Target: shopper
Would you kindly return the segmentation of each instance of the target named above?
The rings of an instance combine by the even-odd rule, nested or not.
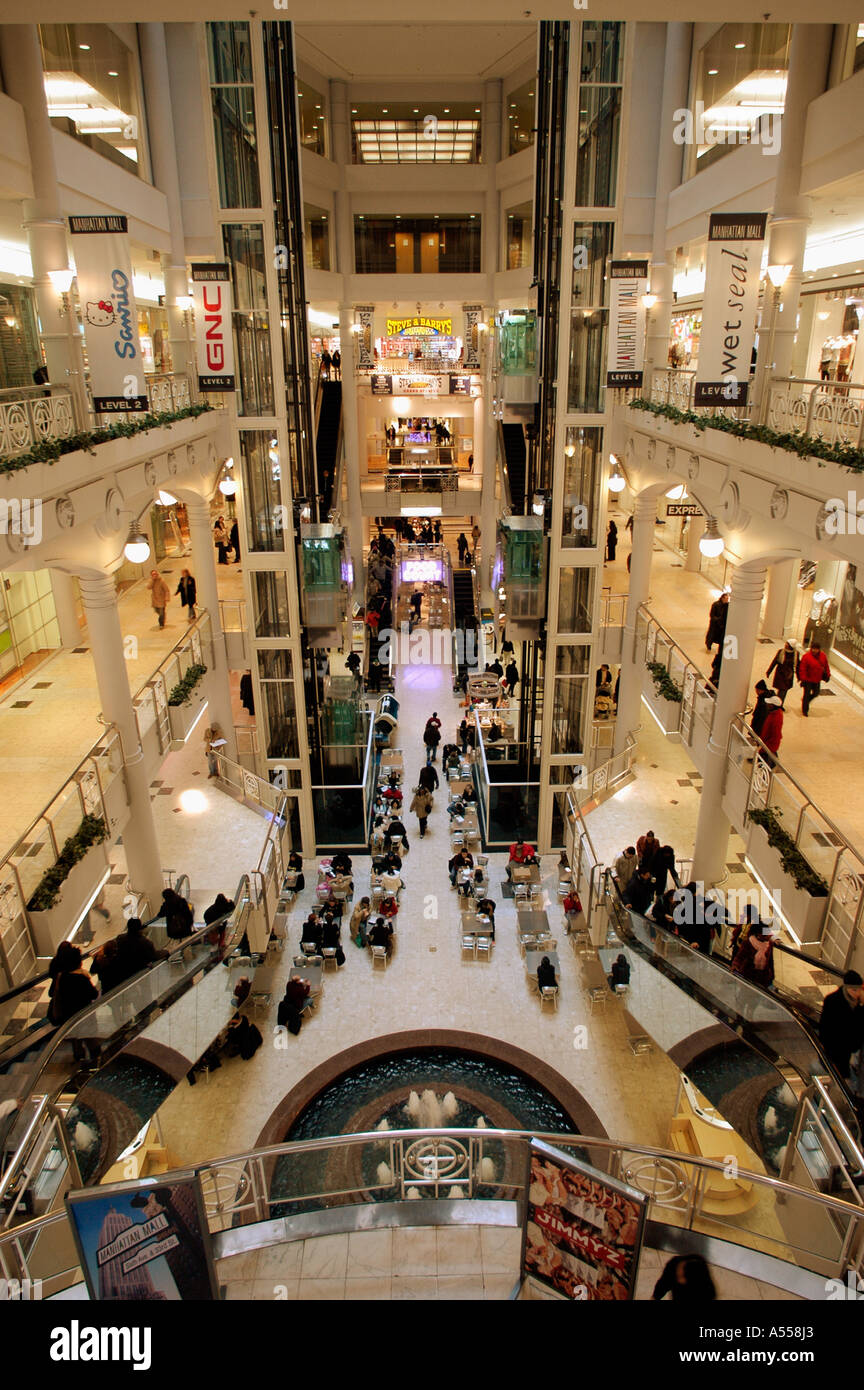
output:
[[[516,687],[520,679],[518,668],[515,662],[511,660],[507,665],[504,671],[504,678],[511,698],[514,698]]]
[[[174,889],[166,888],[162,894],[162,903],[156,918],[164,917],[166,924],[167,936],[173,940],[183,940],[192,933],[194,926],[194,914],[191,904],[179,895]]]
[[[460,567],[467,567],[469,562],[470,546],[464,532],[460,532],[457,538],[457,543],[459,563]]]
[[[628,986],[630,982],[630,966],[624,953],[619,953],[611,968],[611,972],[607,977],[611,989],[614,991],[620,986]]]
[[[766,750],[763,754],[763,760],[773,767],[776,763],[776,754],[778,753],[782,737],[784,715],[780,695],[772,694],[765,699],[766,716],[762,727],[761,738]]]
[[[175,593],[179,594],[181,599],[181,607],[188,607],[188,612],[187,616],[190,623],[196,619],[196,608],[197,588],[195,580],[188,569],[184,568],[181,572],[181,576]]]
[[[719,597],[711,606],[709,612],[709,621],[705,639],[706,649],[709,653],[714,645],[719,645],[721,652],[728,615],[729,595],[724,592]]]
[[[430,792],[419,785],[414,794],[409,810],[418,816],[419,832],[421,838],[425,837],[428,817],[433,805],[433,798]]]
[[[427,764],[421,768],[418,778],[418,785],[433,794],[438,788],[439,784],[439,779],[436,769],[431,764]]]
[[[618,531],[617,526],[614,520],[610,519],[607,531],[606,542],[606,559],[609,561],[614,561],[616,557],[618,538]]]
[[[337,380],[341,380],[341,354],[338,348],[334,350],[331,359],[332,379]]]
[[[687,1254],[680,1256],[674,1256],[667,1262],[655,1286],[652,1296],[653,1300],[662,1300],[667,1294],[671,1295],[671,1301],[682,1303],[704,1303],[716,1300],[716,1292],[709,1269],[703,1257],[698,1254]]]
[[[354,909],[350,921],[350,935],[355,944],[361,947],[365,947],[367,938],[366,925],[371,914],[371,899],[367,896],[360,899]]]
[[[332,356],[326,347],[321,354],[320,363],[320,369],[322,380],[329,381],[332,367]]]
[[[767,926],[761,922],[753,924],[746,939],[740,939],[731,966],[731,971],[754,984],[766,989],[770,988],[774,978],[773,951],[773,939]]]
[[[476,553],[480,543],[481,533],[479,525],[475,523],[472,528],[472,533],[473,551]]]
[[[151,605],[158,617],[158,627],[161,629],[165,627],[166,608],[170,598],[170,590],[158,570],[153,569],[147,586],[151,596]]]
[[[557,982],[556,971],[550,960],[548,955],[544,955],[537,970],[537,978],[538,986],[541,991],[545,988],[553,988],[557,987]]]
[[[235,518],[232,523],[229,536],[229,543],[234,555],[234,564],[239,563],[241,557],[240,556],[239,529],[237,518]]]
[[[628,846],[622,854],[615,860],[614,869],[620,890],[623,892],[630,882],[638,869],[637,849],[633,846]]]
[[[807,652],[801,656],[798,668],[798,679],[803,689],[802,714],[808,718],[810,705],[819,694],[821,683],[830,681],[831,673],[828,661],[818,642],[813,641]]]
[[[430,718],[425,728],[423,736],[423,741],[426,748],[426,753],[427,763],[432,763],[436,761],[437,753],[437,748],[441,740],[440,727],[440,722]]]
[[[66,1022],[98,997],[98,991],[88,973],[83,969],[81,949],[69,943],[63,943],[69,946],[58,967],[49,990],[49,1020],[58,1026]],[[79,1061],[85,1059],[85,1040],[73,1037],[72,1044],[75,1059]],[[98,1046],[90,1045],[93,1057],[98,1056]]]
[[[839,988],[826,996],[823,1002],[819,1025],[819,1035],[822,1046],[829,1060],[844,1080],[850,1076],[850,1058],[864,1046],[864,981],[858,971],[850,970],[844,974],[842,984]]]
[[[756,701],[752,713],[750,726],[755,735],[761,738],[763,728],[768,712],[766,705],[769,691],[765,681],[761,680],[756,683],[755,689],[756,693]]]
[[[766,672],[766,677],[770,679],[772,671],[775,673],[772,683],[774,689],[784,703],[789,689],[793,686],[795,678],[795,652],[791,643],[786,641],[783,648],[776,652]]]
[[[229,538],[225,526],[223,517],[219,516],[213,527],[214,544],[217,550],[217,559],[219,564],[228,565],[227,554],[229,547]]]

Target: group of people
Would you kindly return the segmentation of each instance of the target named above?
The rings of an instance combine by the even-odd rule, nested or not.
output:
[[[341,380],[341,354],[339,348],[334,348],[332,354],[325,346],[320,357],[320,372],[323,380]]]
[[[151,599],[151,605],[157,616],[159,629],[166,626],[166,611],[172,595],[169,587],[162,575],[154,568],[151,573],[147,586]],[[196,617],[197,589],[196,582],[188,568],[183,568],[175,593],[180,596],[181,608],[188,608],[188,622],[194,621]]]
[[[228,552],[233,551],[235,564],[240,562],[239,529],[237,518],[233,519],[230,529],[226,527],[224,517],[220,515],[214,524],[213,530],[214,542],[217,552],[218,563],[228,565]]]

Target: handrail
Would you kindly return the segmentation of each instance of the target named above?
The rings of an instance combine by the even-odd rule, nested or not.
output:
[[[761,1249],[760,1242],[809,1254],[781,1229],[780,1235],[764,1235],[744,1225],[729,1224],[700,1210],[699,1197],[710,1175],[728,1177],[728,1161],[632,1141],[560,1131],[461,1128],[419,1129],[361,1132],[285,1142],[242,1151],[192,1165],[204,1188],[208,1226],[215,1236],[230,1230],[225,1217],[246,1215],[254,1223],[271,1220],[271,1211],[287,1200],[317,1204],[319,1210],[328,1210],[329,1190],[314,1189],[311,1182],[289,1198],[271,1190],[268,1177],[279,1160],[386,1143],[392,1155],[391,1177],[377,1186],[398,1195],[405,1154],[411,1152],[464,1151],[469,1182],[463,1191],[466,1203],[475,1199],[471,1179],[480,1178],[479,1165],[489,1144],[516,1146],[519,1155],[536,1139],[566,1151],[575,1147],[616,1175],[636,1160],[646,1160],[651,1172],[678,1173],[688,1186],[672,1200],[655,1190],[644,1189],[650,1218],[664,1225],[664,1212],[675,1209],[674,1230],[703,1230],[702,1222],[709,1221],[712,1235],[724,1230],[745,1249]],[[837,1253],[826,1254],[818,1242],[825,1223],[810,1223],[816,1235],[815,1253],[841,1276],[848,1268],[860,1267],[861,1257],[857,1239],[864,1223],[862,1207],[814,1188],[805,1188],[763,1172],[739,1169],[735,1176],[772,1200],[779,1211],[806,1202],[808,1213],[825,1213],[837,1234]],[[54,1210],[0,1233],[0,1264],[5,1272],[28,1278],[30,1251],[44,1249],[38,1240],[41,1232],[68,1220],[67,1212]],[[524,1200],[523,1164],[515,1164],[498,1186],[506,1189],[508,1200]],[[48,1279],[71,1279],[81,1268],[75,1263],[48,1274]],[[456,1220],[472,1222],[470,1205],[451,1204]],[[340,1190],[342,1196],[363,1195],[371,1187],[361,1181],[356,1187]],[[806,1269],[799,1258],[780,1256],[784,1263]],[[225,1190],[218,1180],[223,1173],[235,1179]],[[294,1164],[291,1171],[302,1174],[302,1165]],[[239,1173],[242,1190],[236,1191]],[[746,1233],[752,1244],[740,1239]]]
[[[190,949],[205,942],[214,932],[234,918],[240,919],[245,904],[253,897],[249,877],[244,874],[239,881],[232,910],[216,920],[197,929],[181,941],[161,960],[155,961],[98,998],[58,1027],[29,1067],[16,1075],[15,1095],[21,1101],[37,1092],[40,1081],[61,1044],[75,1036],[86,1036],[86,1021],[105,1005],[120,1001],[123,995],[164,964],[174,962]],[[196,962],[195,972],[186,977],[183,993],[187,992],[201,971],[206,972],[229,954],[236,944],[232,939],[222,947],[214,943],[207,959]],[[16,1153],[0,1181],[0,1204],[11,1181],[23,1145],[19,1143]],[[18,1111],[13,1111],[10,1115],[0,1118],[0,1150],[17,1119]],[[166,993],[173,993],[182,982],[175,978],[159,998],[148,1001],[147,1016],[160,1004]],[[65,1078],[54,1082],[53,1092],[49,1086],[46,1096],[52,1104],[69,1083]],[[125,1021],[116,1031],[126,1032],[129,1021]]]
[[[497,444],[496,451],[496,465],[500,461],[500,472],[502,480],[502,498],[505,514],[509,516],[514,512],[512,497],[503,432],[503,420],[498,419],[496,437]]]

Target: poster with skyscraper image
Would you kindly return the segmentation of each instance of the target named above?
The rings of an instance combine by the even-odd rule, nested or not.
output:
[[[199,1179],[194,1173],[173,1173],[167,1180],[157,1178],[109,1185],[67,1194],[66,1206],[90,1298],[97,1301],[208,1301],[219,1297]]]

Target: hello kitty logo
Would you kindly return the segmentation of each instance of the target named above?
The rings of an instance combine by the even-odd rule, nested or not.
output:
[[[88,301],[86,305],[86,314],[87,322],[94,326],[105,327],[109,326],[114,322],[115,310],[113,303],[108,300],[101,300],[97,302]]]

